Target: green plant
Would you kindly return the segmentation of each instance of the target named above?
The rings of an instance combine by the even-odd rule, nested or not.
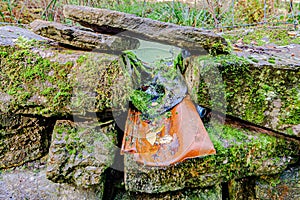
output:
[[[181,25],[188,26],[200,27],[204,24],[212,24],[211,16],[210,15],[206,10],[202,9],[198,9],[194,7],[191,7],[190,5],[179,2],[169,2],[165,3],[162,3],[150,4],[151,7],[149,11],[152,11],[145,15],[145,17],[146,17],[157,20],[167,22],[169,22]]]

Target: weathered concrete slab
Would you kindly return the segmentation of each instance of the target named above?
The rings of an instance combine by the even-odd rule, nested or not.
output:
[[[84,122],[73,122],[65,120],[58,120],[55,125],[52,137],[52,140],[49,152],[49,160],[47,164],[47,178],[58,183],[72,183],[80,187],[87,188],[96,185],[102,185],[103,183],[104,174],[105,169],[112,165],[114,157],[115,143],[114,145],[115,135],[114,124],[109,124],[106,126],[101,128],[101,123],[97,123],[96,121]]]
[[[202,30],[197,28],[180,26],[174,24],[161,22],[145,18],[138,17],[134,15],[105,9],[100,9],[88,7],[70,5],[64,6],[64,14],[66,17],[78,22],[82,25],[93,29],[98,32],[125,35],[131,35],[135,37],[147,40],[154,40],[180,47],[192,51],[198,52],[203,52],[203,48],[209,51],[213,54],[223,53],[227,53],[230,49],[224,38],[210,31]]]
[[[125,156],[125,185],[127,190],[149,193],[159,193],[179,190],[185,188],[206,187],[214,185],[218,183],[249,176],[255,176],[280,173],[286,168],[288,164],[298,162],[300,148],[299,143],[277,138],[263,134],[252,132],[242,129],[237,129],[226,125],[222,126],[206,127],[217,151],[216,155],[192,159],[186,161],[175,165],[163,168],[157,167],[149,167],[138,164],[132,159],[130,154]]]
[[[62,44],[69,45],[80,49],[87,50],[113,51],[120,51],[138,48],[139,44],[139,40],[126,37],[121,37],[101,34],[93,32],[93,30],[89,29],[79,28],[81,27],[70,26],[59,23],[40,20],[34,20],[30,25],[32,29],[35,33],[40,35],[54,40]]]

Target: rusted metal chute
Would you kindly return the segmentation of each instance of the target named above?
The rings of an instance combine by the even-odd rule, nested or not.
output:
[[[147,77],[139,80],[132,80],[135,85],[140,84],[134,91],[134,96],[132,98],[132,105],[129,109],[122,144],[121,153],[128,153],[133,154],[134,160],[142,164],[149,166],[168,166],[192,158],[205,156],[217,153],[216,152],[213,145],[199,115],[205,112],[195,105],[188,94],[186,85],[178,67],[175,63],[167,59],[153,62],[152,63],[143,61],[133,54],[130,53],[126,60],[130,60],[131,64],[136,66],[129,66],[132,74],[136,74],[135,78],[140,76],[140,74],[147,74]],[[128,62],[124,65],[128,67]],[[133,68],[137,72],[132,72]]]

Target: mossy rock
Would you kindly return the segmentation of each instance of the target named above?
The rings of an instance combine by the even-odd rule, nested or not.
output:
[[[256,183],[254,189],[256,196],[257,199],[282,199],[293,200],[299,198],[300,194],[300,169],[299,165],[297,166],[291,166],[286,169],[283,173],[272,176],[262,176],[257,179],[255,183]]]
[[[285,65],[262,65],[250,63],[248,59],[234,55],[226,55],[214,57],[209,56],[197,57],[191,60],[185,76],[191,93],[194,100],[199,104],[220,111],[226,112],[226,113],[256,124],[299,137],[299,131],[295,127],[300,124],[300,86],[299,82],[300,78],[300,67]]]
[[[114,200],[141,200],[145,199],[150,200],[200,200],[198,199],[205,200],[221,200],[222,198],[222,190],[221,186],[218,184],[214,186],[206,188],[197,188],[181,190],[182,191],[169,192],[158,194],[137,193],[135,192],[120,192],[115,196]]]
[[[52,137],[52,141],[49,152],[49,159],[47,165],[47,178],[54,182],[63,183],[71,183],[77,186],[85,188],[96,186],[103,187],[105,175],[104,171],[113,164],[114,156],[114,152],[116,149],[116,132],[113,121],[104,122],[99,122],[96,120],[74,122],[67,120],[58,120],[55,125]]]
[[[50,141],[52,132],[55,122],[52,118],[45,118],[37,116],[25,116],[17,114],[9,113],[0,113],[0,169],[4,168],[9,168],[21,165],[26,162],[38,159],[42,157],[48,153],[48,149],[50,145]]]
[[[299,158],[299,151],[300,147],[298,142],[293,141],[289,141],[264,134],[252,132],[246,130],[234,128],[227,125],[223,126],[216,126],[206,127],[212,141],[216,149],[216,155],[207,156],[202,158],[195,158],[164,168],[144,166],[136,163],[130,155],[126,155],[125,164],[125,185],[127,190],[136,192],[159,193],[170,191],[180,190],[184,188],[190,188],[199,187],[203,188],[234,179],[250,176],[266,175],[279,173],[285,169],[288,164],[296,162]]]
[[[282,199],[293,200],[298,198],[300,194],[300,166],[290,166],[281,173],[269,176],[250,177],[246,177],[241,179],[235,180],[230,181],[228,185],[229,189],[230,199]]]
[[[117,82],[122,76],[122,69],[118,61],[118,56],[109,54],[99,53],[89,53],[66,50],[64,51],[56,51],[52,48],[46,45],[32,44],[28,45],[28,41],[22,41],[13,47],[0,47],[0,92],[1,96],[0,101],[0,106],[1,112],[40,115],[49,117],[52,116],[66,116],[74,114],[84,114],[87,112],[101,112],[112,107],[113,91],[120,92],[126,84]]]

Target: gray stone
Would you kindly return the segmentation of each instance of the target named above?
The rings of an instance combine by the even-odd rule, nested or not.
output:
[[[26,162],[38,159],[48,153],[48,149],[50,145],[50,140],[53,127],[55,123],[53,119],[44,118],[40,117],[34,117],[19,115],[8,113],[0,113],[0,168],[8,168],[21,165]]]
[[[132,192],[118,193],[114,199],[117,200],[145,200],[143,199],[152,200],[188,200],[193,199],[198,200],[221,200],[222,198],[222,190],[220,184],[216,184],[215,186],[207,188],[196,188],[190,189],[192,188],[186,188],[183,190],[174,192],[170,192],[158,194],[154,194],[140,193]]]
[[[34,20],[30,25],[33,31],[38,34],[49,38],[54,40],[62,44],[69,45],[80,49],[89,50],[112,51],[121,51],[130,49],[134,49],[138,48],[139,44],[139,40],[126,37],[120,37],[102,34],[96,33],[92,31],[94,30],[89,29],[72,26],[65,25],[60,23],[44,21],[40,20]]]
[[[97,185],[97,187],[89,188],[88,189],[80,188],[67,184],[54,183],[46,178],[46,172],[45,167],[38,168],[28,169],[24,166],[22,168],[10,171],[3,171],[0,174],[0,199],[7,199],[16,200],[23,199],[38,200],[36,199],[45,200],[97,200],[102,199],[102,195],[103,185]]]
[[[82,25],[93,29],[98,32],[125,35],[130,35],[141,39],[158,41],[180,47],[192,51],[201,52],[205,49],[210,51],[215,54],[220,53],[228,53],[229,48],[224,38],[210,31],[202,30],[197,28],[181,26],[169,23],[159,22],[159,21],[138,17],[134,15],[105,9],[100,9],[88,7],[70,5],[64,6],[64,15],[68,18],[80,23]]]
[[[300,199],[300,166],[298,165],[299,166],[291,167],[287,168],[284,172],[275,176],[267,176],[261,177],[255,182],[256,184],[254,188],[255,193],[256,195],[256,199],[278,199],[293,200]]]
[[[33,40],[31,39],[42,41],[46,41],[47,39],[36,34],[32,32],[27,29],[22,28],[14,26],[2,26],[4,27],[0,27],[0,46],[11,46],[15,44],[15,40],[21,37],[25,38],[29,40]]]
[[[228,185],[230,199],[284,199],[289,200],[300,199],[300,165],[294,166],[289,167],[281,173],[269,176],[251,177],[246,177],[241,179],[235,180],[231,180]]]
[[[293,141],[288,141],[263,134],[233,128],[226,125],[222,126],[207,127],[207,130],[217,152],[216,155],[208,156],[201,158],[190,159],[180,163],[163,168],[159,167],[151,167],[136,163],[131,154],[125,154],[125,186],[128,191],[151,193],[161,193],[171,191],[181,190],[185,188],[193,187],[205,188],[221,182],[226,182],[233,179],[237,179],[249,176],[267,175],[280,173],[286,168],[288,164],[298,162],[300,147],[298,143]]]
[[[69,121],[59,120],[56,124],[53,132],[52,141],[49,152],[49,160],[47,164],[47,178],[55,182],[62,183],[72,183],[78,186],[86,188],[103,183],[104,174],[103,173],[105,169],[112,165],[114,157],[115,143],[114,145],[115,135],[115,131],[112,124],[108,124],[101,128],[101,124],[94,121],[77,122],[77,123]]]

